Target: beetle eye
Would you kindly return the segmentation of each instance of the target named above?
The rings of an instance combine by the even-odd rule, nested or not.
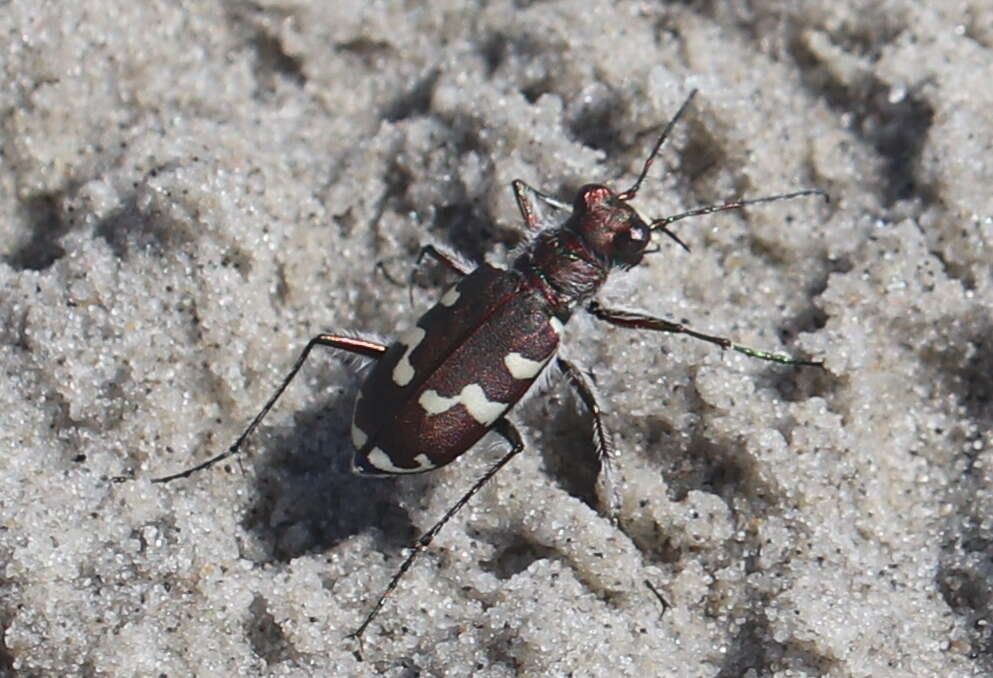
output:
[[[617,233],[613,241],[615,256],[626,263],[638,263],[644,251],[651,239],[651,231],[641,220],[636,217],[631,219],[630,227]]]

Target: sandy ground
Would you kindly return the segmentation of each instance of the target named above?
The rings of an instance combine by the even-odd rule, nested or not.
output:
[[[939,11],[919,2],[758,3],[491,2],[44,3],[0,2],[0,141],[0,408],[0,676],[826,676],[990,676],[993,477],[991,319],[993,6],[977,0]],[[360,623],[418,533],[431,525],[502,451],[485,443],[442,471],[398,480],[369,480],[349,474],[349,418],[359,377],[332,354],[315,355],[237,461],[163,486],[148,481],[223,451],[256,413],[312,334],[344,329],[394,337],[436,299],[444,278],[429,268],[417,279],[412,310],[403,280],[422,241],[450,243],[472,258],[502,261],[523,238],[509,183],[516,177],[566,200],[590,180],[626,188],[661,128],[693,88],[700,91],[638,196],[641,212],[658,217],[710,202],[817,186],[833,201],[796,200],[678,223],[691,254],[667,240],[638,268],[616,274],[601,298],[756,346],[825,361],[825,369],[787,367],[754,360],[692,339],[612,328],[580,314],[567,326],[565,353],[594,374],[616,442],[620,519],[615,526],[604,513],[588,421],[561,383],[514,412],[529,445],[446,529],[405,578],[367,633],[363,661],[346,635]]]

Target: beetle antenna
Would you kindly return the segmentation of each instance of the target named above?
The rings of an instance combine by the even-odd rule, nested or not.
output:
[[[618,194],[617,198],[622,201],[628,201],[635,197],[640,187],[666,139],[675,125],[682,116],[693,98],[696,94],[698,90],[694,89],[690,93],[679,109],[666,125],[655,145],[652,151],[646,160],[640,174],[634,184],[628,189]]]
[[[721,204],[703,206],[681,213],[653,220],[648,226],[653,230],[660,230],[671,237],[676,238],[667,228],[668,224],[690,217],[704,215],[726,210],[737,209],[750,205],[772,202],[811,195],[822,196],[826,202],[830,202],[830,196],[824,191],[817,189],[805,189],[805,190],[784,194],[780,194],[752,199],[732,201]]]

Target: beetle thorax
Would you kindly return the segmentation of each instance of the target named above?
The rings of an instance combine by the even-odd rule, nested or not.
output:
[[[516,267],[538,285],[555,308],[568,307],[592,297],[606,281],[609,268],[588,246],[578,234],[567,226],[540,233],[526,253],[520,259]]]
[[[542,232],[515,264],[516,268],[538,287],[555,309],[567,309],[593,296],[601,288],[613,266],[630,267],[639,263],[651,240],[651,228],[625,199],[601,184],[589,184],[579,190],[574,200],[572,214],[561,227]]]

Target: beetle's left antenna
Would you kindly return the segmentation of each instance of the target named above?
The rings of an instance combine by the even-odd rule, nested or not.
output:
[[[618,194],[617,198],[622,201],[628,201],[634,198],[640,188],[661,148],[675,125],[683,115],[697,92],[694,88],[690,93],[677,112],[667,124],[663,130],[652,151],[646,160],[641,172],[632,187]]]

